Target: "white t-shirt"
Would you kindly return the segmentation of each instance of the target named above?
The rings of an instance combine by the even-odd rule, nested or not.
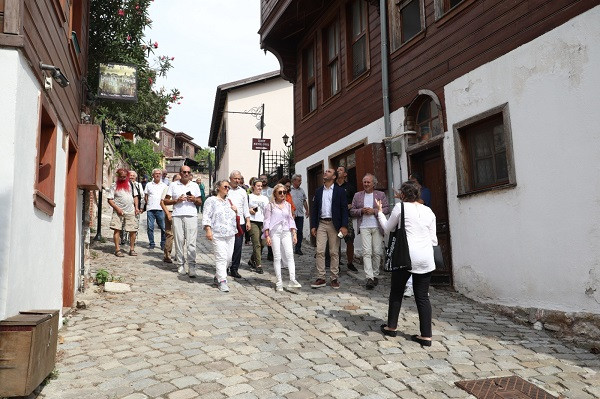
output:
[[[258,210],[254,215],[250,214],[250,220],[256,222],[263,222],[264,218],[264,210],[268,203],[269,202],[265,195],[261,195],[249,194],[249,208],[252,209],[256,207]]]
[[[185,185],[180,182],[182,181],[178,181],[170,184],[167,194],[172,199],[177,200],[181,196],[185,196],[188,191],[195,197],[200,197],[200,193],[199,186],[194,182],[190,181]],[[187,200],[173,205],[173,209],[172,216],[197,216],[197,210],[194,203]]]
[[[378,222],[375,215],[366,215],[362,214],[361,228],[378,228]],[[374,197],[373,193],[365,193],[364,200],[364,207],[374,208],[373,203]]]
[[[167,188],[166,184],[161,181],[160,180],[158,184],[153,181],[147,183],[144,192],[145,195],[148,195],[148,200],[146,208],[147,211],[154,210],[162,210],[160,203],[163,191]]]

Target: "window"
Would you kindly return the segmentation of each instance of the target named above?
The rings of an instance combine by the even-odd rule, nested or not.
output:
[[[304,83],[303,88],[303,105],[304,115],[309,114],[317,108],[317,95],[315,73],[315,58],[314,43],[311,43],[303,52],[302,58],[303,60],[303,79]]]
[[[434,4],[435,10],[435,16],[436,20],[440,18],[449,11],[461,3],[466,0],[435,0]]]
[[[38,151],[36,160],[37,166],[37,173],[35,181],[34,193],[34,206],[52,217],[55,205],[54,201],[55,181],[57,128],[56,127],[56,116],[49,111],[49,106],[44,98],[42,101],[40,116],[40,128],[38,136]]]
[[[368,3],[363,0],[353,0],[348,5],[348,10],[347,14],[348,18],[347,28],[348,38],[348,66],[349,80],[354,80],[369,69],[368,60],[368,40],[367,29]]]
[[[416,125],[417,137],[419,142],[425,141],[442,134],[442,131],[439,112],[437,104],[429,97],[425,97],[421,104],[418,108],[416,114]]]
[[[340,36],[339,33],[339,23],[337,20],[323,30],[323,71],[323,93],[324,99],[328,99],[338,93],[340,89],[340,72],[339,49]]]
[[[425,26],[423,0],[388,0],[390,6],[390,10],[394,10],[390,15],[390,31],[391,51],[395,51],[422,31]]]
[[[516,182],[512,152],[512,144],[507,104],[454,126],[457,157],[459,195],[488,190],[492,188],[514,186]]]

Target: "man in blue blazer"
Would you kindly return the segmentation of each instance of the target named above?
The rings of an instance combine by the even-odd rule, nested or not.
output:
[[[348,232],[348,210],[345,190],[334,183],[337,178],[337,174],[336,170],[331,168],[324,171],[323,176],[324,185],[316,190],[311,209],[311,219],[310,217],[311,234],[316,237],[317,245],[316,261],[317,273],[317,279],[310,287],[315,288],[326,287],[325,254],[326,243],[329,242],[331,265],[330,263],[331,279],[330,284],[332,288],[337,289],[340,287],[339,280],[339,254],[338,249],[340,245],[340,232],[343,238]]]

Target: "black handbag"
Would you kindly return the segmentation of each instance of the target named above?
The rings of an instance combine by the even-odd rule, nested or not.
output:
[[[405,227],[404,208],[403,202],[401,202],[401,223],[400,228],[397,228],[394,233],[391,233],[389,239],[384,266],[384,271],[391,272],[401,270],[411,270],[412,268],[411,261]]]
[[[440,245],[435,245],[437,246],[433,246],[434,260],[436,269],[445,269],[445,266],[442,251]]]

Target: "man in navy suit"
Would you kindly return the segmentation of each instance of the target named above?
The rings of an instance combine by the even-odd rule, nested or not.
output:
[[[332,288],[337,289],[340,287],[338,276],[339,274],[339,254],[338,250],[340,243],[339,232],[343,236],[347,235],[348,217],[348,210],[345,190],[334,183],[337,178],[337,171],[334,169],[326,169],[323,174],[324,185],[317,190],[313,199],[313,204],[311,208],[311,234],[316,237],[317,245],[316,261],[317,271],[317,280],[310,286],[313,288],[318,288],[326,286],[325,255],[325,248],[328,241],[329,243],[331,263],[330,267],[331,275],[331,279],[330,283]]]

